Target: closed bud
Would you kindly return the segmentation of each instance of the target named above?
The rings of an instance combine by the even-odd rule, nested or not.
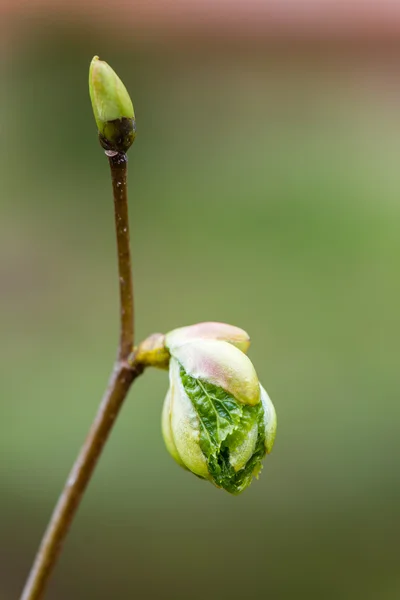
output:
[[[261,469],[261,462],[267,452],[271,452],[276,432],[276,413],[266,391],[261,387],[251,360],[238,348],[225,340],[196,338],[181,345],[170,345],[170,387],[165,399],[162,418],[163,436],[168,450],[176,462],[200,477],[212,481],[216,486],[237,495],[250,485],[253,476],[258,476]]]
[[[108,64],[95,56],[91,62],[89,74],[89,89],[94,115],[98,130],[101,145],[107,150],[118,152],[126,152],[134,141],[136,133],[135,115],[131,99],[124,85],[118,76]]]

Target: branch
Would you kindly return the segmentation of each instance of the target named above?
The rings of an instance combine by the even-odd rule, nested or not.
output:
[[[135,358],[135,353],[132,354],[134,338],[134,313],[127,196],[127,159],[126,154],[108,151],[107,155],[110,163],[114,196],[116,236],[117,240],[120,298],[120,339],[117,360],[106,391],[85,442],[77,458],[63,489],[39,548],[34,563],[20,600],[38,600],[42,597],[68,531],[104,446],[130,387],[134,380],[143,372],[145,365]]]

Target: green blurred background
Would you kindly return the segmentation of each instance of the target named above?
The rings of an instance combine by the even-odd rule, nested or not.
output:
[[[167,387],[167,374],[151,370],[135,383],[78,513],[48,591],[48,600],[165,599],[180,600],[261,598],[323,600],[394,600],[400,597],[399,354],[400,180],[399,49],[374,50],[318,44],[238,43],[205,39],[155,42],[84,29],[77,20],[66,24],[31,22],[24,42],[10,48],[2,64],[0,198],[0,478],[0,600],[17,599],[49,515],[98,405],[114,359],[118,334],[118,301],[112,197],[107,162],[99,146],[87,91],[88,62],[97,53],[115,68],[133,95],[139,134],[129,154],[130,200],[138,337],[203,320],[222,320],[245,328],[252,336],[251,358],[278,411],[278,438],[261,476],[241,497],[231,497],[178,468],[164,449],[160,431],[161,406]]]

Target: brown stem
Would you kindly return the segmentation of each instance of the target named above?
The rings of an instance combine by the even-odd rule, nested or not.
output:
[[[129,225],[127,191],[127,158],[126,154],[109,151],[106,153],[109,159],[113,188],[115,219],[117,242],[119,277],[120,303],[120,331],[119,360],[126,360],[133,348],[134,336],[134,309],[133,288],[130,246]]]
[[[133,322],[134,313],[129,234],[127,191],[127,158],[125,154],[106,152],[109,158],[113,185],[120,289],[120,340],[117,360],[106,391],[85,442],[70,473],[47,528],[36,556],[34,564],[21,596],[21,600],[38,600],[43,597],[44,590],[54,567],[62,545],[85,490],[89,482],[106,441],[125,398],[132,383],[143,371],[145,366],[132,355],[134,337]]]

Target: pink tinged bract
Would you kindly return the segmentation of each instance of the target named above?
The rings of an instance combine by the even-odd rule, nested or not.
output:
[[[225,341],[237,347],[243,352],[247,352],[250,344],[250,339],[248,334],[244,330],[230,324],[215,322],[204,322],[193,325],[179,328],[171,331],[165,337],[165,345],[172,353],[174,349],[188,342],[198,339],[207,339]]]
[[[172,356],[178,361],[189,375],[197,379],[204,380],[223,389],[230,394],[239,402],[249,405],[257,405],[260,401],[260,387],[256,372],[253,365],[247,356],[236,347],[225,341],[205,339],[198,339],[175,348],[171,352]]]

